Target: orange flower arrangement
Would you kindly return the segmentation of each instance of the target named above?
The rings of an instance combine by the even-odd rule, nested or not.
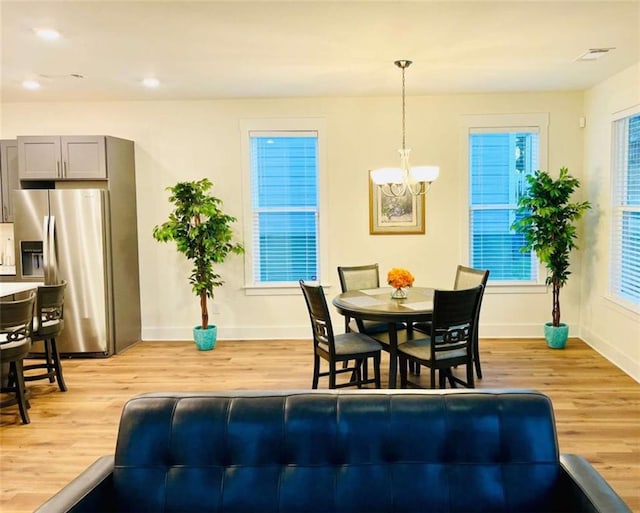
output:
[[[411,287],[414,281],[414,277],[408,270],[400,268],[393,268],[388,272],[387,279],[388,284],[397,289],[407,287]]]

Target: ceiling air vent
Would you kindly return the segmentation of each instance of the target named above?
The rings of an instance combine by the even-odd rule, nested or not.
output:
[[[591,61],[598,60],[610,51],[616,48],[611,47],[609,48],[594,48],[590,49],[586,52],[578,57],[575,61]]]

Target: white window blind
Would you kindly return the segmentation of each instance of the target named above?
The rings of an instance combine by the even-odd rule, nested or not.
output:
[[[507,127],[503,128],[469,128],[469,182],[469,242],[471,267],[490,269],[490,280],[496,282],[536,282],[538,278],[538,262],[533,252],[521,253],[525,237],[510,230],[515,219],[518,200],[527,188],[526,176],[539,168],[539,131],[537,127]]]
[[[613,146],[613,163],[611,269],[610,275],[611,291],[614,296],[625,302],[636,306],[640,305],[640,113],[614,121]]]
[[[309,131],[277,132],[251,131],[249,135],[250,145],[250,164],[252,232],[252,271],[254,284],[278,284],[297,283],[301,279],[308,281],[318,281],[318,139],[317,132]]]

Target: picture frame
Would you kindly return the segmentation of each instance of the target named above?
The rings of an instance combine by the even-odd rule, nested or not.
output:
[[[370,170],[369,175],[369,216],[370,234],[379,235],[425,234],[425,195],[414,195],[407,189],[402,197],[388,196],[381,192],[380,188],[373,182]]]

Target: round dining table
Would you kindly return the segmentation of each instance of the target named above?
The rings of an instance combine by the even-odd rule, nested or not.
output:
[[[412,287],[404,289],[407,294],[407,298],[395,299],[390,296],[394,290],[391,286],[374,289],[352,290],[344,292],[333,299],[332,303],[340,314],[356,319],[388,323],[388,332],[369,335],[388,345],[389,357],[389,388],[396,388],[397,372],[397,347],[405,340],[400,340],[397,326],[404,324],[408,327],[402,331],[406,333],[405,339],[412,337],[412,323],[430,321],[433,313],[433,299],[434,289],[422,287]]]

